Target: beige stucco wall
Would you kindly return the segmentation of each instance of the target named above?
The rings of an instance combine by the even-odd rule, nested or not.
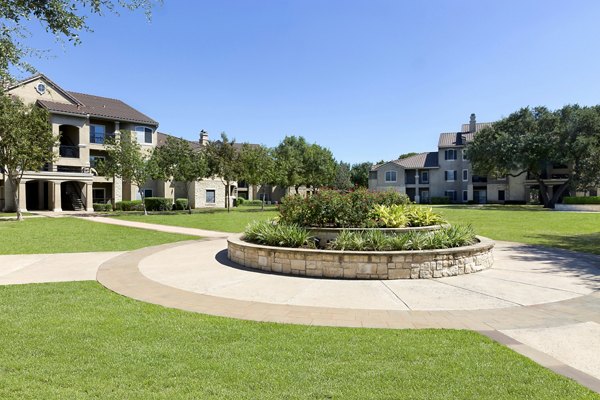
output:
[[[401,193],[406,193],[405,188],[405,175],[404,168],[392,162],[387,162],[389,163],[384,164],[377,169],[377,179],[369,179],[369,189],[375,191],[387,191],[392,190]],[[385,176],[387,171],[396,171],[396,182],[385,182]]]
[[[72,101],[63,96],[55,87],[42,79],[38,78],[30,82],[14,88],[8,91],[8,94],[16,96],[20,98],[25,104],[32,104],[39,100],[46,100],[61,103],[72,104]],[[46,86],[46,92],[43,94],[37,93],[36,86],[40,83],[44,83]]]

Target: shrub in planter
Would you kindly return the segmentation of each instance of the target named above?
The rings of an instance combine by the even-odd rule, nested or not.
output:
[[[442,224],[446,222],[441,215],[434,212],[431,208],[427,208],[415,205],[408,205],[404,207],[406,218],[407,216],[408,221],[408,225],[412,227],[418,227],[427,226],[438,225]]]
[[[108,212],[112,211],[112,206],[111,204],[99,203],[94,203],[93,206],[94,211],[97,212]]]
[[[146,197],[145,200],[146,209],[149,211],[170,211],[173,206],[173,199],[160,197]]]
[[[176,210],[187,210],[188,208],[188,199],[186,198],[179,198],[177,199],[176,199],[173,205],[173,209]]]
[[[142,202],[141,200],[135,200],[131,201],[124,201],[116,202],[115,205],[115,209],[118,211],[143,211],[143,207]]]
[[[387,228],[399,228],[407,226],[409,222],[409,218],[406,214],[406,207],[401,205],[393,205],[389,206],[381,205],[375,205],[372,214],[373,217],[379,226]]]
[[[256,221],[249,224],[244,231],[243,239],[253,243],[282,247],[303,248],[315,248],[315,240],[311,237],[309,233],[305,228],[294,225],[277,224],[273,221]]]
[[[563,203],[566,204],[600,204],[600,196],[588,196],[586,197],[564,197],[563,199]]]

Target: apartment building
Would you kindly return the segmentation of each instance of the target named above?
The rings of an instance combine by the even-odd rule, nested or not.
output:
[[[21,182],[20,193],[20,206],[23,211],[48,210],[52,211],[73,210],[93,211],[93,203],[112,203],[124,200],[135,200],[140,198],[138,188],[129,182],[123,182],[120,178],[100,176],[95,168],[97,162],[106,157],[105,141],[123,131],[134,132],[143,151],[150,151],[164,142],[164,135],[158,132],[158,122],[120,100],[69,91],[62,88],[43,74],[37,74],[6,89],[8,95],[17,97],[27,104],[34,104],[49,111],[52,132],[57,136],[57,144],[54,150],[57,156],[56,161],[49,163],[40,171],[26,171]],[[219,178],[194,183],[192,207],[225,207],[225,188]],[[148,181],[142,189],[146,197],[188,197],[182,195],[181,186],[173,182]],[[6,176],[0,174],[0,210],[11,210],[15,208],[13,201],[13,188]]]
[[[477,123],[475,114],[471,114],[469,123],[463,124],[458,132],[444,132],[439,135],[437,151],[423,153],[402,159],[394,160],[372,166],[369,177],[369,189],[377,191],[392,190],[406,194],[414,201],[420,203],[429,203],[432,197],[445,198],[452,203],[539,203],[539,191],[538,182],[525,174],[516,177],[510,176],[481,176],[475,175],[466,154],[466,147],[474,138],[476,134],[492,123]],[[544,176],[544,182],[551,187],[564,183],[568,173],[568,167],[548,164]]]

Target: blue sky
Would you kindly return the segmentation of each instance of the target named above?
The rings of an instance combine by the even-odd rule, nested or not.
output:
[[[294,0],[250,0],[198,1],[166,0],[155,9],[151,23],[139,12],[89,18],[94,33],[83,33],[81,46],[58,45],[34,23],[28,45],[51,50],[51,58],[31,60],[38,69],[66,89],[121,99],[160,122],[161,131],[196,141],[200,129],[206,129],[213,139],[223,131],[236,140],[275,146],[286,135],[299,135],[331,149],[337,159],[350,162],[390,160],[405,152],[435,150],[439,132],[458,130],[473,111],[480,122],[496,120],[526,105],[545,105],[553,109],[568,103],[598,104],[600,89],[600,56],[596,44],[600,36],[600,1],[508,1]]]

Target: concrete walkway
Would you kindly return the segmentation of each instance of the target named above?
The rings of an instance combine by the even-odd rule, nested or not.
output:
[[[225,238],[232,234],[228,233],[211,231],[200,229],[165,225],[131,221],[107,217],[95,216],[86,216],[81,218],[89,221],[122,226],[158,231],[163,232],[174,233],[209,238]]]

